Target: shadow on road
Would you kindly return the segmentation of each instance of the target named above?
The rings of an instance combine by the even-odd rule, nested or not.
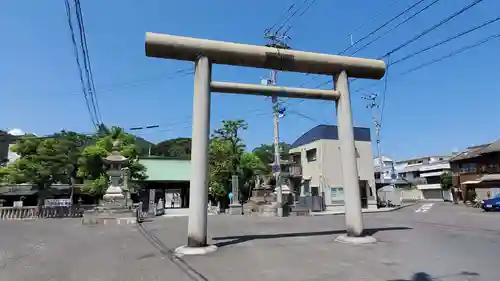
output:
[[[212,240],[218,241],[223,240],[230,240],[214,243],[218,247],[223,247],[237,244],[242,243],[253,240],[266,239],[288,238],[293,237],[302,237],[319,236],[340,234],[344,234],[346,230],[334,230],[332,231],[306,232],[294,233],[286,233],[266,234],[262,234],[234,236],[217,237],[213,237]],[[413,229],[409,227],[387,227],[385,228],[377,228],[365,229],[365,235],[370,236],[380,231],[408,230]]]
[[[195,281],[201,280],[204,281],[208,281],[207,277],[206,277],[201,273],[180,257],[176,256],[173,250],[168,248],[161,240],[149,231],[142,226],[144,225],[138,224],[138,229],[140,234],[155,248],[165,257],[167,258],[189,277],[191,279]],[[151,257],[147,255],[139,258]]]
[[[445,278],[456,277],[477,277],[481,274],[475,272],[471,272],[463,271],[461,272],[456,274],[444,275],[446,276],[433,277],[430,275],[424,272],[419,272],[414,274],[411,278],[412,279],[401,279],[387,280],[390,281],[431,281],[440,280]],[[466,279],[469,280],[471,279]]]
[[[403,279],[387,280],[390,281],[431,281],[435,280],[433,277],[428,274],[424,272],[417,272],[419,273],[415,273],[411,278],[412,279]]]

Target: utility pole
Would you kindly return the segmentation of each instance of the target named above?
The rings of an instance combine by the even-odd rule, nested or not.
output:
[[[378,94],[376,93],[372,93],[374,94],[365,95],[361,97],[369,102],[366,107],[372,111],[372,119],[374,123],[375,127],[376,134],[377,152],[379,161],[380,177],[380,183],[384,185],[384,169],[385,167],[381,150],[380,137],[380,129],[381,125],[378,116],[378,110],[379,106],[378,99]]]
[[[276,182],[277,206],[277,213],[278,217],[283,217],[283,202],[282,190],[281,167],[281,159],[279,143],[279,121],[280,115],[284,114],[285,108],[281,107],[277,96],[273,94],[272,98],[273,110],[273,119],[274,137],[273,141],[274,147],[274,156],[273,169]],[[267,47],[271,47],[279,49],[290,49],[290,47],[286,44],[286,40],[290,38],[285,34],[287,33],[282,34],[275,32],[266,32],[264,36],[268,40]],[[269,83],[274,86],[277,85],[277,70],[272,70],[270,76]]]

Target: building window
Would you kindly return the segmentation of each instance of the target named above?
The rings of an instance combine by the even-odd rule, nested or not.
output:
[[[306,157],[308,162],[311,162],[316,161],[317,155],[317,150],[315,149],[311,149],[306,151]]]
[[[460,172],[463,173],[473,173],[477,172],[477,165],[474,163],[465,163],[460,165]]]

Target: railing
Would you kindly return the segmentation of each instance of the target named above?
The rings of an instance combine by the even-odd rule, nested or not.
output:
[[[0,220],[15,220],[34,219],[57,218],[71,218],[82,217],[85,210],[94,207],[92,206],[82,206],[60,207],[42,207],[39,211],[39,207],[35,206],[29,206],[20,208],[12,207],[0,207]]]
[[[298,164],[292,164],[287,167],[286,172],[290,175],[288,176],[294,177],[298,177],[302,176],[302,167]]]

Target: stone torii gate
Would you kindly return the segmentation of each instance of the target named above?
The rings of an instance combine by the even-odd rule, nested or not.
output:
[[[145,42],[146,56],[151,57],[189,61],[195,62],[192,136],[192,171],[190,183],[190,203],[187,246],[179,247],[176,251],[181,254],[202,254],[216,250],[216,247],[207,245],[208,162],[208,154],[211,92],[262,95],[274,95],[283,97],[328,100],[336,101],[337,114],[345,200],[346,240],[366,239],[363,235],[363,226],[353,128],[348,77],[380,79],[384,76],[386,68],[384,62],[380,60],[356,58],[267,47],[168,35],[164,34],[147,33]],[[279,70],[315,74],[333,75],[334,90],[294,88],[211,81],[212,63],[220,64]]]

